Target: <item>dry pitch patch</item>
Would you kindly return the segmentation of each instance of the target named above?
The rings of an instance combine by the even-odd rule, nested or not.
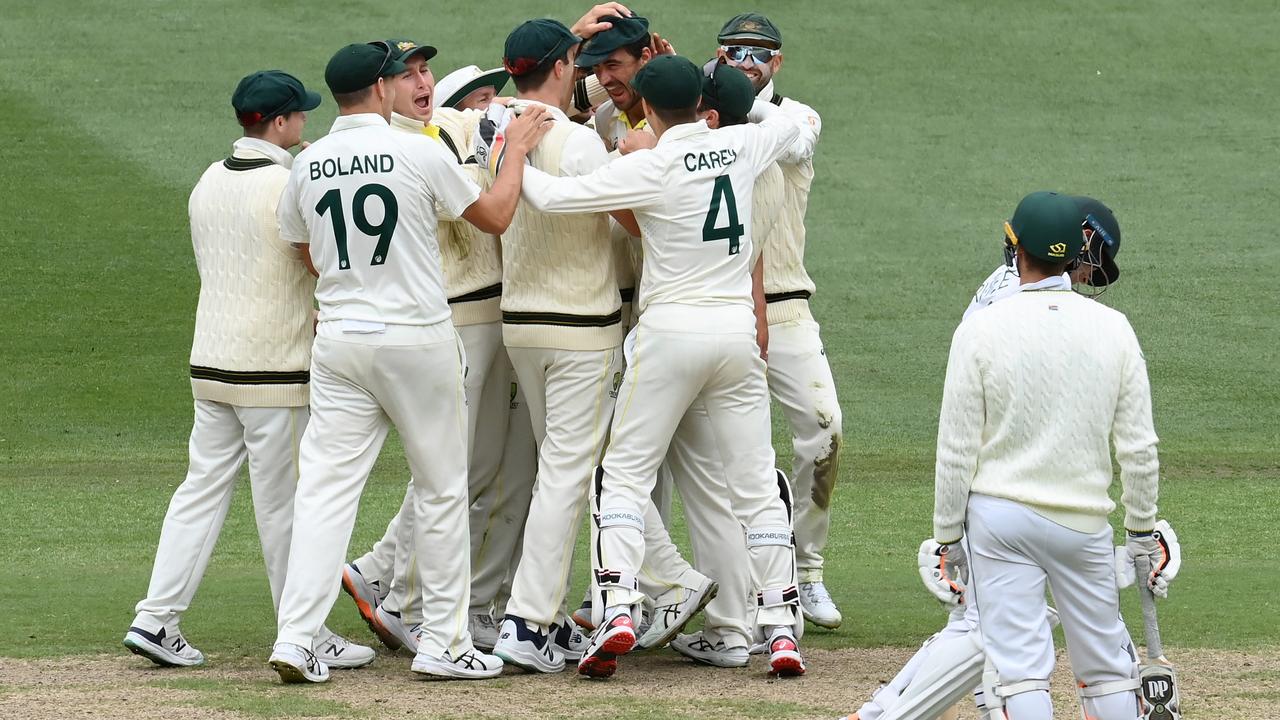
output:
[[[807,655],[809,672],[803,679],[767,681],[761,659],[754,658],[750,670],[724,670],[696,666],[667,651],[627,658],[618,677],[608,682],[590,682],[572,674],[532,677],[515,671],[495,680],[479,682],[425,682],[408,672],[409,657],[382,655],[371,667],[356,671],[337,671],[327,686],[281,686],[263,660],[214,658],[208,667],[182,670],[158,669],[128,654],[34,660],[0,659],[0,718],[98,718],[151,720],[301,717],[320,718],[500,718],[504,720],[542,718],[728,718],[767,717],[772,719],[833,718],[853,710],[909,657],[909,649],[885,649],[811,650]],[[1271,718],[1280,699],[1280,649],[1248,652],[1191,650],[1177,652],[1186,718]],[[1054,699],[1060,719],[1080,717],[1061,652]],[[961,718],[977,717],[966,700]]]

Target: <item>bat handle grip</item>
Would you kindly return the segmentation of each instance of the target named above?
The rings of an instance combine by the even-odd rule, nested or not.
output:
[[[1150,559],[1144,556],[1140,556],[1135,559],[1135,566],[1137,573],[1137,585],[1141,601],[1148,660],[1154,662],[1164,655],[1161,641],[1155,597],[1149,583],[1151,571]]]

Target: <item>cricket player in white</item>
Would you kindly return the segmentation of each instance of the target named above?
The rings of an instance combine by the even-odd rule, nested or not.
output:
[[[509,371],[501,337],[499,298],[501,291],[501,261],[497,238],[443,212],[438,232],[449,308],[467,360],[464,389],[468,412],[469,496],[472,501],[494,480],[507,430]],[[410,481],[405,501],[378,545],[394,547],[391,572],[378,576],[377,548],[343,569],[343,587],[352,595],[370,627],[392,649],[404,647],[416,653],[417,642],[414,630],[421,616],[413,564],[413,485]],[[462,150],[469,150],[471,135],[482,114],[433,107],[434,80],[428,61],[436,55],[436,48],[400,38],[387,40],[398,60],[405,63],[408,71],[395,79],[397,87],[390,123],[393,129],[415,135],[425,135],[442,143],[463,173],[482,186],[488,182],[474,162],[465,165]],[[376,593],[360,592],[362,583],[390,584],[385,598],[377,602]],[[477,523],[473,513],[471,524],[483,527],[484,517]],[[365,616],[365,608],[376,604],[370,616]],[[492,644],[475,643],[483,649],[492,649]]]
[[[293,539],[272,664],[285,682],[325,682],[329,669],[314,656],[310,643],[336,595],[360,494],[392,421],[403,439],[415,487],[414,551],[423,595],[423,619],[413,671],[443,677],[491,677],[501,672],[501,660],[474,650],[465,622],[470,570],[468,561],[466,412],[463,396],[464,359],[447,305],[437,240],[437,206],[494,234],[504,232],[516,205],[524,156],[544,131],[542,113],[536,111],[511,128],[508,151],[516,159],[485,193],[464,176],[446,150],[428,137],[395,132],[388,126],[396,86],[387,80],[407,71],[385,42],[345,46],[330,61],[324,74],[341,112],[330,133],[298,156],[278,210],[282,236],[306,248],[318,274],[319,322],[312,360],[312,420],[302,441]]]
[[[684,57],[662,56],[651,61],[634,77],[659,140],[656,149],[630,154],[583,178],[554,178],[530,170],[524,197],[541,210],[560,213],[631,208],[642,231],[646,261],[640,289],[641,316],[599,480],[599,536],[594,546],[600,623],[579,665],[579,673],[606,678],[616,670],[616,656],[634,647],[636,610],[643,597],[635,580],[643,555],[644,509],[675,427],[695,400],[705,402],[731,484],[733,511],[745,529],[759,609],[756,621],[768,630],[772,674],[801,674],[804,669],[794,637],[799,599],[793,582],[794,560],[787,509],[776,491],[763,362],[759,356],[751,284],[751,192],[756,176],[779,157],[794,140],[799,130],[786,117],[774,114],[759,124],[712,131],[694,118],[701,93],[701,71]]]
[[[931,720],[939,715],[939,709],[952,706],[966,694],[973,693],[980,715],[987,716],[986,699],[979,680],[985,663],[976,598],[971,594],[957,593],[951,588],[940,588],[936,581],[941,572],[936,542],[928,541],[922,546],[919,558],[926,585],[946,605],[952,608],[947,625],[928,640],[892,679],[880,688],[849,720]],[[1107,206],[1092,198],[1077,195],[1076,200],[1083,217],[1084,248],[1079,263],[1067,272],[1078,292],[1089,297],[1097,297],[1119,278],[1119,270],[1114,258],[1120,247],[1121,231],[1115,216]],[[1021,288],[1012,244],[1002,235],[1005,246],[1005,262],[982,283],[964,314],[964,319],[997,301],[1017,294]],[[1180,558],[1180,551],[1174,534],[1166,533],[1170,558]],[[1159,575],[1166,583],[1176,575],[1177,564],[1159,568]],[[1056,611],[1050,609],[1050,624],[1056,626],[1058,622]],[[1132,560],[1125,556],[1122,564],[1131,570]],[[1126,576],[1119,581],[1122,588],[1130,577]]]
[[[696,566],[717,581],[720,592],[706,604],[703,630],[671,639],[672,648],[698,662],[721,667],[747,666],[754,632],[749,623],[755,608],[748,606],[751,584],[749,563],[742,530],[730,507],[728,481],[717,448],[717,440],[704,403],[695,401],[681,420],[672,438],[664,464],[681,495]],[[767,356],[768,328],[761,255],[779,227],[780,206],[784,201],[782,169],[775,162],[757,177],[752,194],[752,238],[753,296],[756,302],[757,342]],[[756,92],[742,71],[714,60],[703,67],[702,95],[697,116],[713,129],[746,123]],[[687,566],[662,526],[645,519],[645,562],[639,579],[642,590],[647,593],[645,576],[677,577]],[[623,154],[654,147],[657,139],[649,130],[632,130],[619,147]],[[779,491],[790,508],[790,486],[780,475]],[[651,628],[638,642],[639,647],[652,647],[657,640],[645,641],[656,632]],[[688,611],[674,616],[672,626],[688,620]]]
[[[813,160],[821,131],[821,117],[812,107],[778,93],[773,82],[782,65],[782,33],[764,14],[747,12],[732,18],[720,29],[718,57],[745,72],[757,90],[759,99],[774,104],[800,127],[800,136],[779,162],[785,178],[786,202],[780,207],[780,232],[766,257],[764,274],[770,337],[768,377],[771,394],[779,402],[792,432],[793,462],[790,478],[795,506],[796,553],[801,603],[806,619],[821,627],[836,628],[843,619],[823,580],[824,550],[828,539],[831,501],[838,475],[842,430],[842,415],[831,370],[809,300],[816,287],[804,267],[806,232],[804,220],[814,175]]]
[[[532,672],[560,672],[565,666],[565,654],[578,654],[579,649],[557,647],[553,640],[571,625],[563,610],[572,557],[594,465],[598,464],[620,380],[621,302],[609,240],[609,217],[600,211],[553,217],[523,202],[503,239],[503,338],[528,409],[539,450],[537,475],[510,598],[494,652],[506,662]],[[518,97],[507,107],[493,106],[480,131],[476,157],[490,167],[512,161],[503,157],[503,131],[512,118],[532,107],[543,107],[556,120],[548,136],[530,156],[531,166],[556,175],[583,175],[605,164],[609,158],[600,140],[588,129],[570,121],[566,113],[574,88],[573,58],[582,37],[554,19],[537,19],[520,24],[506,39],[503,62],[514,82]]]
[[[300,143],[307,112],[319,105],[321,98],[288,73],[268,71],[247,75],[238,85],[231,101],[245,135],[235,142],[231,156],[208,167],[188,201],[192,238],[201,284],[191,356],[191,382],[195,403],[188,475],[172,497],[164,522],[147,596],[136,606],[137,615],[123,641],[126,648],[163,666],[201,665],[205,656],[187,642],[178,625],[197,590],[221,530],[240,468],[248,460],[254,507],[273,603],[277,608],[285,581],[292,526],[294,493],[298,477],[297,448],[308,419],[307,403],[314,283],[296,249],[280,239],[276,221],[276,206],[294,160],[288,149]],[[373,661],[373,649],[351,644],[322,627],[314,641],[318,654],[334,666],[355,667]]]
[[[1042,192],[1026,196],[1005,228],[1018,265],[1022,291],[961,323],[952,342],[939,425],[934,531],[942,571],[939,581],[959,588],[967,565],[971,563],[971,590],[981,605],[979,621],[989,669],[983,679],[987,708],[1014,720],[1047,720],[1053,716],[1048,687],[1055,656],[1045,598],[1046,583],[1054,595],[1086,716],[1103,720],[1132,720],[1139,715],[1137,659],[1119,612],[1115,562],[1107,516],[1114,506],[1107,493],[1112,477],[1110,448],[1113,441],[1120,465],[1130,553],[1150,556],[1156,569],[1163,566],[1160,544],[1150,535],[1155,524],[1158,466],[1145,361],[1128,320],[1120,313],[1075,294],[1061,275],[1083,248],[1080,208],[1072,197]],[[967,534],[968,554],[958,541]]]

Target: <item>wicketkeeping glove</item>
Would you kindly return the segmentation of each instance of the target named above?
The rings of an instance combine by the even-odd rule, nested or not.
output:
[[[967,557],[960,542],[942,544],[933,539],[927,539],[921,545],[918,552],[919,572],[926,589],[944,604],[950,606],[959,606],[964,604],[964,590],[969,577]]]
[[[1161,520],[1155,524],[1154,529],[1150,534],[1139,534],[1127,533],[1126,548],[1131,561],[1144,555],[1149,559],[1151,571],[1147,579],[1148,585],[1156,596],[1163,598],[1167,597],[1169,585],[1178,574],[1181,564],[1181,549],[1176,535],[1167,521]]]

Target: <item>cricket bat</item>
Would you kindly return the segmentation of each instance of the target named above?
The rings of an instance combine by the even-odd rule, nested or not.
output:
[[[1139,672],[1140,690],[1144,704],[1142,720],[1181,720],[1180,700],[1175,669],[1163,653],[1154,594],[1147,582],[1151,571],[1150,560],[1146,557],[1139,557],[1134,560],[1137,573],[1136,585],[1139,591],[1144,621],[1147,662],[1140,664]]]

